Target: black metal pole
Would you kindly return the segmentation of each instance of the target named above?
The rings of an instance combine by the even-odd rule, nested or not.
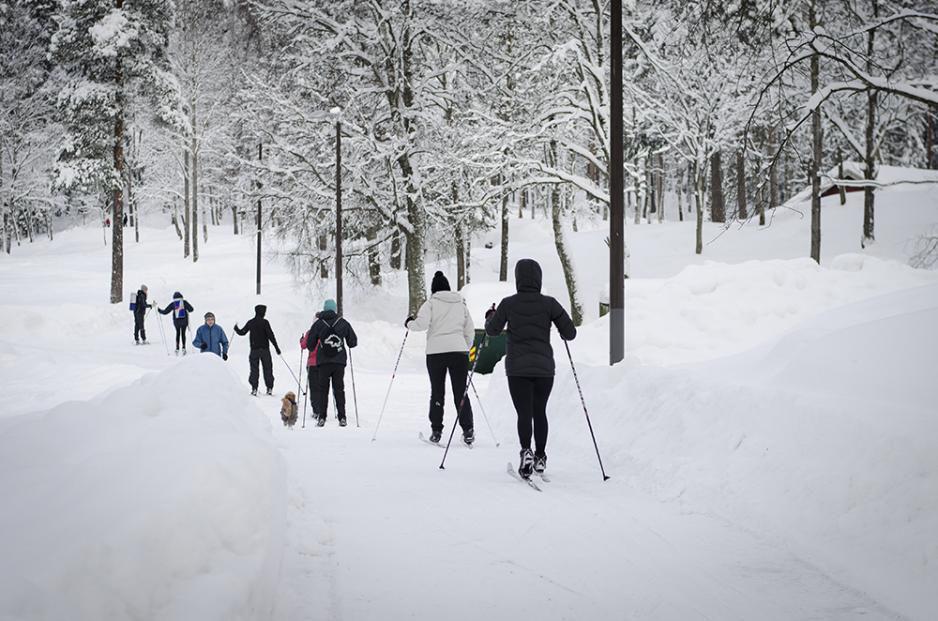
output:
[[[611,69],[610,110],[610,142],[611,148],[609,164],[610,218],[610,366],[624,359],[625,333],[624,285],[625,280],[624,263],[624,205],[623,150],[623,111],[622,44],[622,0],[612,0],[611,7],[610,64]]]
[[[336,293],[337,313],[342,317],[343,309],[343,270],[342,239],[343,235],[342,224],[341,185],[341,119],[336,121],[336,239],[335,243],[336,249]]]
[[[256,255],[256,295],[261,295],[261,255],[262,233],[262,216],[261,209],[262,205],[260,195],[258,195],[257,204],[257,237],[256,244],[257,248]],[[262,142],[258,143],[258,157],[259,163],[262,159]],[[262,184],[258,181],[257,186],[259,191]]]

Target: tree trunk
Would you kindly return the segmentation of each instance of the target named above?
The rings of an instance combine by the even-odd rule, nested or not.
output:
[[[320,233],[318,240],[318,244],[320,253],[320,278],[324,280],[329,278],[328,262],[324,259],[328,248],[328,239],[326,233]]]
[[[702,254],[702,240],[703,218],[703,191],[702,174],[700,173],[698,163],[695,161],[693,165],[693,176],[695,189],[694,193],[696,212],[695,253],[699,255]]]
[[[769,173],[769,184],[768,207],[775,208],[780,205],[778,169],[777,163],[773,163],[770,168]],[[777,129],[773,126],[770,130],[770,142],[773,152],[777,147]]]
[[[721,155],[721,151],[717,150],[711,157],[711,221],[718,223],[724,223],[726,219],[725,216],[725,203],[722,185],[723,181],[723,176]]]
[[[844,174],[843,158],[841,149],[838,147],[837,153],[838,165],[838,179],[843,180]],[[842,182],[838,184],[840,203],[842,206],[846,204],[846,191],[845,186]]]
[[[876,89],[870,89],[867,94],[867,109],[865,135],[865,150],[864,157],[865,167],[864,176],[867,181],[873,181],[877,175],[875,156],[875,136],[877,93]],[[861,247],[866,248],[874,241],[874,213],[875,199],[874,188],[869,185],[864,188],[864,200],[863,231]],[[875,29],[870,29],[867,34],[867,71],[873,71],[873,60],[875,36]],[[872,0],[873,15],[874,19],[879,18],[879,0]]]
[[[502,190],[501,203],[501,234],[500,255],[499,282],[507,282],[508,278],[508,256],[509,234],[508,201],[507,193]],[[500,174],[499,179],[499,183],[503,183],[503,178]]]
[[[930,169],[938,168],[938,152],[936,152],[936,140],[938,132],[938,123],[936,123],[936,117],[938,117],[938,107],[932,105],[926,112],[925,154],[925,168]]]
[[[378,235],[378,230],[376,224],[368,228],[366,238],[369,243],[369,248],[367,252],[367,256],[370,281],[373,286],[380,286],[382,282],[381,277],[381,268],[379,250],[378,246],[374,243]]]
[[[759,187],[758,194],[758,202],[759,224],[761,226],[765,226],[766,222],[766,198],[769,193],[767,191],[764,185]]]
[[[236,205],[233,204],[231,207],[232,218],[233,224],[233,234],[237,236],[239,232],[238,213]]]
[[[737,206],[737,218],[740,220],[747,220],[748,218],[745,171],[745,160],[742,148],[738,149],[735,155]]]
[[[658,172],[657,176],[658,184],[658,195],[659,199],[658,210],[658,219],[659,223],[662,223],[664,219],[665,195],[665,180],[664,155],[659,153],[658,160]]]
[[[191,194],[192,208],[191,212],[192,220],[192,251],[193,263],[197,262],[199,257],[198,250],[198,219],[199,215],[198,196],[199,191],[198,178],[198,147],[196,131],[196,111],[195,102],[191,100],[190,104],[192,133],[191,140],[191,173],[192,177],[191,186]]]
[[[189,152],[188,147],[184,147],[183,174],[184,172],[184,211],[183,215],[184,235],[184,258],[190,257],[190,241],[191,237],[190,233],[191,223],[190,186],[190,173]]]
[[[457,290],[461,290],[466,284],[465,275],[466,270],[465,259],[464,226],[462,219],[457,219],[454,224],[454,235],[455,249],[457,268]],[[455,181],[451,185],[451,196],[453,207],[458,203],[458,191]],[[527,190],[522,190],[522,203],[526,203],[525,195]]]
[[[821,237],[821,212],[820,179],[819,174],[822,163],[822,138],[821,115],[819,106],[812,111],[812,142],[813,154],[810,171],[812,188],[811,207],[811,256],[819,265],[820,261]],[[810,69],[811,91],[813,96],[819,90],[819,57],[816,53],[811,56]],[[814,31],[818,26],[816,15],[816,0],[812,0],[809,9],[809,26]]]
[[[395,270],[400,270],[402,265],[402,258],[401,253],[402,249],[401,238],[401,232],[399,228],[396,228],[391,239],[390,262],[390,267]]]
[[[561,200],[560,195],[561,189],[559,184],[552,184],[551,217],[555,246],[561,265],[569,297],[571,318],[576,326],[581,326],[583,319],[583,313],[582,306],[579,301],[577,282],[569,250],[566,244],[563,229]],[[551,164],[554,168],[558,167],[559,161],[556,140],[550,140]]]
[[[635,188],[632,194],[635,200],[634,207],[634,224],[636,225],[640,224],[641,214],[641,205],[644,199],[643,194],[641,177],[638,176],[639,166],[639,161],[637,158],[634,163],[636,171]]]
[[[175,196],[173,197],[172,212],[172,222],[174,226],[176,232],[180,240],[183,240],[183,234],[179,224],[179,218],[177,204],[177,200]]]
[[[465,260],[466,264],[465,273],[465,283],[468,284],[471,282],[471,235],[466,236],[466,249]]]
[[[124,164],[124,113],[123,70],[119,54],[117,58],[116,85],[116,115],[114,127],[114,134],[113,155],[116,184],[113,190],[113,198],[112,257],[110,301],[113,305],[123,301],[123,262],[122,189],[121,184],[123,178]],[[122,7],[123,0],[116,0],[116,7],[119,11]]]
[[[679,221],[682,222],[684,218],[683,215],[684,174],[683,170],[679,169],[677,178],[675,181],[675,186],[677,202],[679,217]]]

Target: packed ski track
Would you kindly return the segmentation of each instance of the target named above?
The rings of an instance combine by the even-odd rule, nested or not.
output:
[[[210,356],[176,357],[164,343],[155,312],[147,318],[149,346],[134,347],[128,305],[105,305],[107,255],[95,231],[69,231],[42,253],[31,247],[0,264],[0,361],[6,398],[0,424],[0,490],[15,501],[0,512],[0,531],[14,552],[0,560],[0,618],[57,618],[57,611],[79,605],[78,618],[175,618],[197,609],[203,619],[587,619],[688,620],[929,619],[938,604],[933,589],[936,514],[933,404],[938,394],[928,375],[938,347],[938,277],[872,256],[844,255],[822,269],[799,260],[737,261],[764,247],[763,237],[744,237],[722,263],[701,264],[664,272],[630,284],[630,342],[640,355],[612,369],[604,366],[604,321],[590,318],[571,347],[609,481],[603,480],[565,350],[554,342],[557,373],[551,402],[547,478],[532,478],[540,493],[505,470],[518,465],[518,439],[502,366],[474,378],[475,445],[469,450],[456,430],[448,453],[427,441],[429,388],[420,334],[404,340],[403,275],[389,273],[382,289],[350,288],[344,316],[354,325],[361,345],[353,351],[358,423],[349,368],[346,378],[348,427],[339,428],[331,401],[326,426],[317,429],[309,406],[294,429],[280,424],[280,397],[298,388],[293,376],[305,358],[297,344],[327,292],[298,282],[269,247],[262,297],[254,296],[251,240],[215,232],[197,265],[182,263],[172,229],[145,229],[150,242],[128,251],[126,298],[144,281],[161,306],[179,289],[194,305],[192,333],[206,310],[214,313],[232,341],[227,363]],[[249,396],[247,339],[231,334],[262,301],[284,354],[274,357],[275,395]],[[545,265],[545,285],[555,293],[562,285],[545,226],[519,221],[511,260],[530,255]],[[478,327],[485,308],[512,288],[496,282],[497,250],[473,258],[476,281],[464,290]],[[61,509],[58,488],[78,496],[81,518],[123,527],[91,530]],[[575,248],[586,265],[602,242],[600,230],[580,232]],[[119,472],[130,489],[115,497],[97,484],[102,472]],[[678,228],[649,227],[647,253]],[[124,576],[112,590],[96,592],[97,575]],[[443,446],[454,421],[453,395],[447,393]],[[47,541],[69,542],[67,558],[38,542]],[[161,480],[159,463],[178,459],[167,476]],[[29,458],[34,453],[51,463],[40,469]],[[598,291],[602,279],[590,274],[590,291]],[[864,354],[867,343],[875,343],[877,358]],[[98,517],[96,502],[114,513]],[[54,432],[67,423],[68,439]]]

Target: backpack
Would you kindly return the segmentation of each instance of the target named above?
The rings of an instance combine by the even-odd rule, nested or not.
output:
[[[337,358],[344,350],[343,338],[335,332],[335,327],[340,319],[338,319],[331,325],[326,322],[322,322],[327,326],[325,330],[319,339],[318,346],[319,353],[326,358]]]
[[[136,294],[131,294],[130,298],[129,309],[132,313],[136,311]]]
[[[186,312],[185,303],[183,299],[179,298],[175,300],[176,312],[175,317],[179,319],[186,318]]]

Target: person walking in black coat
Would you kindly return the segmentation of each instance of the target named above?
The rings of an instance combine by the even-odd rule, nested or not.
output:
[[[345,427],[347,423],[345,405],[344,378],[345,368],[348,362],[348,353],[346,347],[353,348],[357,346],[357,336],[348,321],[338,316],[336,302],[331,299],[326,300],[317,320],[313,323],[306,335],[305,341],[307,349],[316,350],[316,367],[318,406],[314,411],[318,418],[317,425],[322,427],[326,422],[330,382],[335,400],[339,425]]]
[[[169,303],[166,307],[158,310],[160,314],[165,315],[171,313],[173,314],[173,322],[175,330],[175,351],[177,356],[180,355],[180,346],[182,349],[182,355],[186,355],[186,331],[189,325],[189,314],[195,310],[190,303],[184,299],[183,295],[178,291],[173,294],[173,301]]]
[[[503,299],[494,311],[488,311],[485,330],[490,337],[500,334],[507,324],[507,341],[505,365],[510,394],[518,416],[517,427],[521,447],[519,473],[523,478],[529,478],[533,471],[542,472],[546,469],[548,428],[546,407],[553,384],[555,366],[550,339],[551,324],[555,325],[563,340],[573,340],[576,336],[576,329],[569,315],[555,298],[541,294],[542,272],[538,263],[531,259],[522,259],[515,265],[516,294]],[[532,421],[535,446],[535,453],[531,452]]]
[[[274,346],[277,355],[282,354],[269,322],[265,318],[267,306],[258,304],[255,308],[255,316],[245,324],[244,328],[240,328],[235,323],[234,330],[238,335],[243,336],[250,333],[250,346],[251,350],[249,355],[250,369],[249,380],[252,390],[251,394],[256,396],[259,380],[259,364],[263,364],[263,369],[267,395],[271,395],[274,384],[274,377],[272,367],[272,358],[270,352],[270,343]]]
[[[142,285],[136,294],[134,310],[134,339],[136,345],[144,344],[148,344],[145,327],[145,317],[147,310],[154,305],[147,303],[147,295],[148,289],[146,285]]]

